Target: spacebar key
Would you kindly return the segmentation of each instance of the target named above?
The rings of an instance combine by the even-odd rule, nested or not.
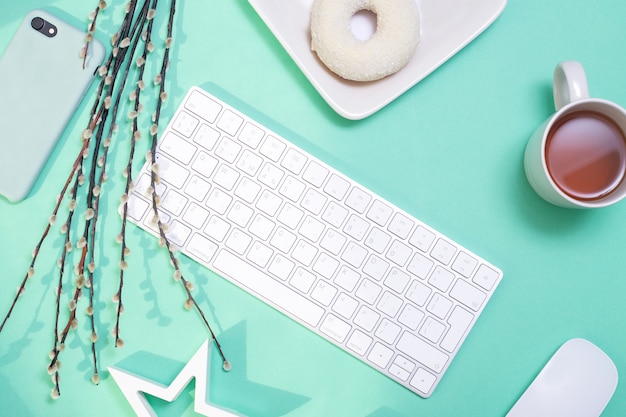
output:
[[[254,293],[260,296],[271,304],[293,315],[311,326],[316,327],[322,317],[324,310],[307,299],[266,274],[225,250],[221,250],[213,264],[216,269],[230,279],[235,281]]]

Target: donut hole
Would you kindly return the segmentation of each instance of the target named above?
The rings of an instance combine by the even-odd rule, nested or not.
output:
[[[364,9],[356,12],[352,17],[350,21],[350,27],[351,31],[356,38],[361,41],[364,42],[370,39],[375,34],[377,27],[377,15],[369,9]]]

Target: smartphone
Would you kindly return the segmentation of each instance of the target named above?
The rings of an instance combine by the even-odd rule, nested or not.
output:
[[[80,56],[81,50],[85,45],[86,28],[80,28],[44,10],[32,10],[24,18],[0,59],[0,194],[13,203],[22,200],[28,195],[55,146],[88,89],[104,59],[105,51],[104,45],[95,39],[89,47],[86,61]]]

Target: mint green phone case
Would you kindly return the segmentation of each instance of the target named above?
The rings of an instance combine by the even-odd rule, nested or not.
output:
[[[104,58],[105,49],[102,43],[95,41],[90,45],[85,67],[79,53],[85,44],[86,29],[79,29],[45,10],[32,10],[23,20],[0,60],[0,193],[13,202],[21,200],[27,196],[57,142],[88,88]],[[36,28],[41,21],[36,19],[34,26],[30,22],[39,17],[54,25],[54,29],[45,28],[41,31]]]

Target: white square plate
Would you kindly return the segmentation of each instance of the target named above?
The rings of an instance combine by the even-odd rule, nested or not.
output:
[[[328,70],[311,49],[309,28],[310,10],[313,0],[248,0],[256,11],[310,81],[322,96],[335,111],[346,118],[356,120],[364,118],[380,109],[406,91],[433,71],[466,45],[492,24],[504,9],[507,0],[417,0],[421,23],[421,40],[417,47],[413,59],[400,71],[381,80],[363,83],[345,80]]]

